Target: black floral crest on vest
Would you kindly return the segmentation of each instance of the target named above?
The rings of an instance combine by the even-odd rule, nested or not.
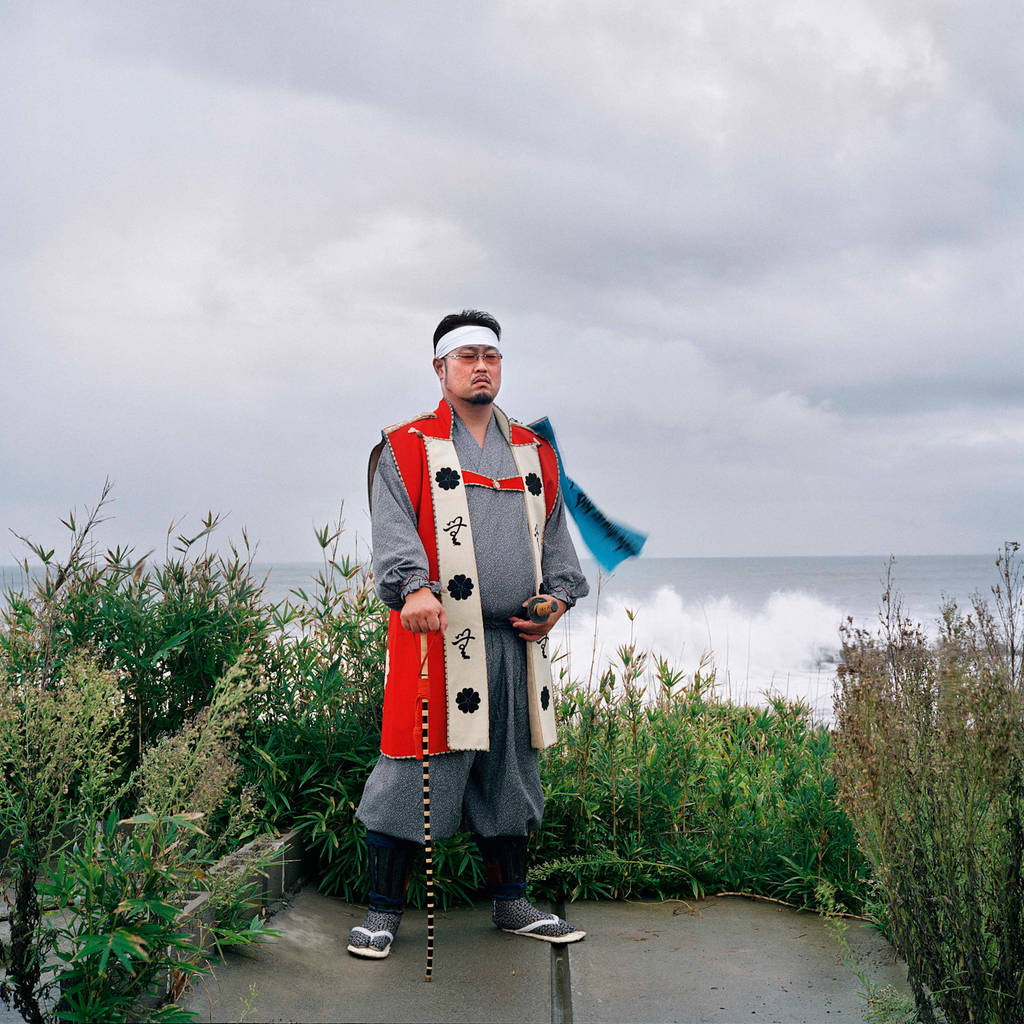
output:
[[[444,490],[453,490],[459,486],[460,480],[460,474],[454,469],[450,467],[443,467],[435,473],[435,479],[439,487]]]
[[[469,598],[473,591],[474,587],[474,583],[472,579],[463,574],[457,574],[447,582],[447,589],[449,593],[454,600],[463,600]]]
[[[548,686],[543,686],[540,697],[542,709],[546,711],[548,709],[550,702],[550,694]]]
[[[539,495],[541,493],[542,487],[541,479],[536,474],[531,472],[525,478],[524,482],[529,492],[535,496]]]
[[[471,688],[465,688],[456,695],[456,702],[459,709],[462,713],[471,714],[475,712],[480,705],[481,701],[479,693],[475,690]]]

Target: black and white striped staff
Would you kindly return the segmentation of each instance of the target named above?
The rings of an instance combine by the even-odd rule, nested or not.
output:
[[[426,887],[427,923],[427,938],[425,982],[432,982],[435,912],[434,887],[430,814],[429,735],[429,709],[428,633],[420,633],[421,666],[418,692],[421,702],[421,716],[424,842]],[[535,597],[530,600],[527,610],[528,618],[541,623],[560,608],[557,600]]]
[[[419,692],[421,697],[422,725],[421,737],[422,741],[423,812],[426,885],[427,925],[426,966],[425,982],[431,982],[432,976],[434,937],[434,892],[430,814],[429,742],[428,731],[428,707],[429,679],[427,667],[427,633],[421,633],[421,663]]]

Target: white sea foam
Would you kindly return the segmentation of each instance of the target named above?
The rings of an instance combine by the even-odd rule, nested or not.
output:
[[[840,643],[837,629],[844,615],[840,608],[801,591],[775,591],[760,608],[743,608],[727,595],[688,603],[670,586],[662,586],[648,598],[639,600],[613,593],[601,595],[596,625],[597,647],[594,658],[596,674],[613,659],[619,646],[634,638],[639,647],[665,657],[672,665],[691,673],[705,650],[713,654],[720,694],[738,702],[763,703],[768,692],[806,700],[820,717],[830,717],[833,684]],[[595,617],[592,611],[574,610],[560,644],[568,642],[573,676],[588,677],[594,648]],[[631,622],[627,610],[634,614]]]

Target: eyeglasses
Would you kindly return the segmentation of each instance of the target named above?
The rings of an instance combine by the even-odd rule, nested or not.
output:
[[[481,359],[489,366],[496,366],[502,360],[502,354],[494,350],[478,352],[463,350],[459,350],[449,354],[447,358],[454,359],[467,366],[474,365]]]

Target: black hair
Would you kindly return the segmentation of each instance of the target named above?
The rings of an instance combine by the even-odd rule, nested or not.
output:
[[[438,342],[444,335],[461,326],[474,325],[480,325],[491,329],[499,339],[501,330],[498,321],[490,314],[479,310],[465,309],[459,313],[446,315],[438,324],[433,335],[433,345],[436,352]]]

